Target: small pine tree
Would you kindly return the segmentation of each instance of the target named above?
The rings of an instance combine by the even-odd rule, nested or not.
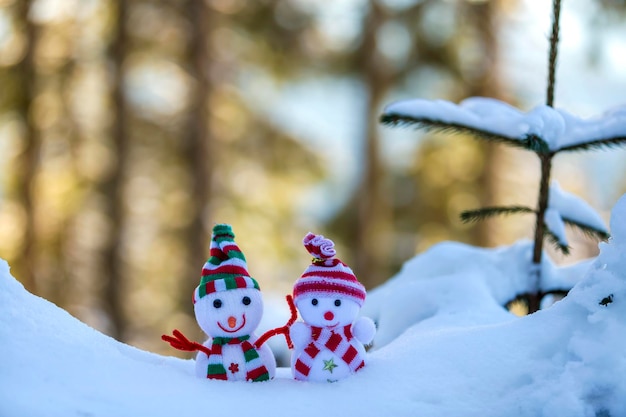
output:
[[[430,102],[426,100],[419,100],[419,106],[413,106],[408,102],[400,102],[387,107],[380,120],[383,124],[395,126],[413,126],[426,130],[469,134],[483,140],[500,143],[530,151],[536,154],[541,163],[541,176],[537,207],[536,209],[524,206],[488,207],[461,213],[461,218],[464,222],[479,221],[493,216],[526,213],[533,213],[536,217],[531,276],[534,291],[519,296],[527,301],[529,314],[539,310],[542,297],[547,294],[541,291],[541,264],[544,238],[549,241],[565,254],[569,254],[569,248],[558,235],[555,230],[551,230],[546,219],[546,214],[550,197],[550,179],[553,157],[559,153],[609,148],[626,145],[626,126],[617,128],[613,126],[600,131],[599,136],[593,136],[597,133],[590,128],[590,134],[564,144],[559,144],[550,139],[550,132],[539,129],[516,136],[511,134],[505,129],[489,126],[461,116],[456,117],[454,112],[471,113],[471,106],[457,106],[440,101]],[[553,0],[553,23],[550,43],[548,81],[546,100],[546,108],[536,108],[537,114],[551,115],[558,112],[553,110],[556,62],[559,33],[560,0]],[[579,229],[587,235],[603,240],[609,238],[608,231],[573,218],[561,215],[561,222]],[[511,112],[510,106],[491,100],[490,105]],[[606,118],[617,117],[626,117],[623,112],[618,114],[608,114]],[[465,103],[474,100],[472,104],[481,104],[479,99],[468,99]],[[518,111],[517,116],[524,117]]]

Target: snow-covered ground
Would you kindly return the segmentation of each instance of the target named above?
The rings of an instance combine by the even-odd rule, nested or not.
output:
[[[379,332],[367,366],[356,375],[330,385],[291,380],[289,369],[279,368],[277,379],[263,383],[225,382],[196,378],[192,361],[157,355],[122,344],[86,326],[58,307],[26,291],[10,274],[7,263],[0,263],[0,417],[78,416],[105,417],[142,416],[159,417],[213,415],[300,416],[340,415],[351,416],[477,416],[626,417],[626,205],[625,196],[615,206],[611,222],[612,241],[601,245],[601,253],[595,262],[564,269],[545,263],[546,288],[583,277],[566,298],[541,312],[517,319],[499,306],[508,296],[525,287],[524,272],[529,260],[529,244],[522,242],[510,247],[486,250],[453,243],[441,244],[408,262],[400,273],[383,286],[371,292],[363,310],[378,322]]]

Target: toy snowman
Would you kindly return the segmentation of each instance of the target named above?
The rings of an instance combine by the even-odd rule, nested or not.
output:
[[[295,283],[293,293],[295,304],[303,320],[292,325],[290,329],[290,337],[294,346],[291,362],[292,374],[296,380],[323,382],[333,382],[344,378],[360,370],[365,364],[366,353],[364,346],[372,341],[375,333],[375,326],[372,320],[366,317],[356,318],[366,298],[366,290],[348,266],[335,257],[334,243],[320,235],[308,233],[303,240],[304,246],[313,257],[312,263]]]
[[[178,330],[174,331],[174,338],[170,336],[162,337],[177,349],[190,351],[199,350],[196,359],[196,373],[199,377],[222,380],[249,381],[264,381],[274,378],[277,363],[268,345],[256,346],[257,337],[254,332],[260,323],[263,312],[263,303],[258,283],[248,273],[245,257],[234,241],[234,233],[228,224],[218,224],[213,229],[209,258],[203,267],[200,285],[195,289],[193,297],[195,316],[199,325],[209,338],[203,345],[187,340]]]

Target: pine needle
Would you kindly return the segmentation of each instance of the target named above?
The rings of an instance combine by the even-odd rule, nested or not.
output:
[[[550,230],[545,225],[544,232],[544,237],[552,244],[553,244],[556,249],[561,251],[564,255],[569,255],[570,253],[570,247],[561,243],[556,235]]]
[[[408,116],[403,114],[390,113],[384,114],[379,118],[382,124],[394,126],[413,126],[418,129],[426,131],[433,131],[445,133],[468,134],[478,139],[484,140],[495,143],[502,143],[510,146],[532,151],[536,153],[549,153],[551,152],[546,141],[535,135],[529,135],[523,138],[513,138],[472,127],[456,123],[445,122],[438,120],[421,117]]]
[[[616,148],[622,146],[626,146],[626,137],[622,136],[600,139],[587,141],[583,143],[566,146],[559,149],[558,152],[580,151],[585,150],[596,150]]]
[[[522,206],[498,206],[494,207],[486,207],[474,210],[463,211],[460,216],[462,223],[478,222],[497,215],[508,215],[520,213],[535,213],[535,211],[528,207]]]
[[[604,230],[600,230],[584,224],[575,221],[564,217],[561,218],[567,225],[577,229],[587,236],[591,238],[603,241],[606,241],[610,238],[610,234]]]

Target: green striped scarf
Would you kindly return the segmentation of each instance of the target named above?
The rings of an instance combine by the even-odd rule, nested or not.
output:
[[[261,360],[258,352],[248,340],[250,336],[245,336],[232,338],[222,337],[217,337],[213,338],[207,371],[207,378],[211,379],[228,380],[228,374],[223,362],[222,349],[223,345],[239,345],[242,350],[245,361],[246,380],[255,382],[266,381],[270,379],[269,373],[266,367]]]

